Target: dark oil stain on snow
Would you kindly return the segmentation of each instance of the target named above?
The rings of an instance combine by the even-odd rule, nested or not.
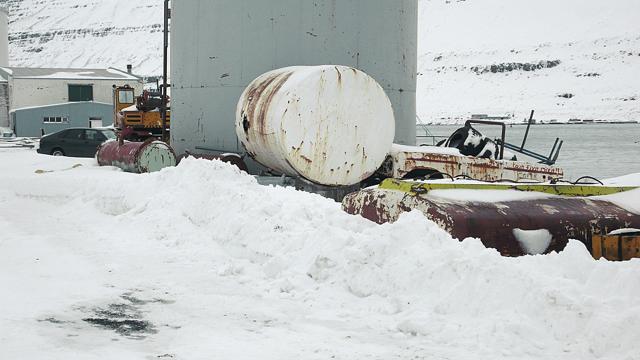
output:
[[[155,334],[158,332],[154,324],[144,319],[139,307],[147,305],[151,303],[168,304],[174,303],[170,300],[156,298],[149,300],[139,299],[131,293],[126,293],[120,296],[125,302],[114,303],[110,304],[103,308],[92,308],[93,316],[82,319],[83,321],[107,330],[111,330],[122,336],[132,339],[139,340],[146,338],[146,335]],[[180,327],[166,325],[162,325],[175,329]]]
[[[64,324],[69,322],[57,319],[54,317],[48,317],[50,318],[36,320],[39,322],[47,322],[58,325]]]
[[[114,331],[121,335],[136,339],[143,339],[146,337],[141,334],[153,334],[158,333],[150,322],[142,320],[128,319],[93,318],[86,318],[82,320]]]
[[[158,333],[152,323],[143,319],[141,313],[137,307],[140,304],[132,302],[131,304],[118,303],[110,304],[105,308],[95,308],[93,311],[95,316],[81,319],[91,324],[108,330],[112,330],[122,336],[140,340],[145,338],[145,335]]]

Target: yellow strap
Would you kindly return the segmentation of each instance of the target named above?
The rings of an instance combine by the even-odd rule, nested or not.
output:
[[[473,190],[514,190],[532,192],[538,192],[556,195],[582,197],[609,195],[639,188],[640,187],[619,187],[595,185],[535,184],[484,184],[462,183],[424,183],[393,179],[385,179],[378,187],[382,189],[402,191],[413,195],[425,193],[432,190],[468,189]]]

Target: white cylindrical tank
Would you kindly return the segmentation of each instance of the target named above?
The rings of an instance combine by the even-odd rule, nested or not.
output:
[[[9,66],[8,61],[8,11],[0,6],[0,67],[5,67]]]
[[[395,132],[394,116],[390,101],[381,86],[372,78],[363,72],[347,66],[326,65],[322,66],[295,66],[270,71],[256,78],[243,92],[236,110],[236,134],[249,155],[264,166],[279,173],[301,177],[316,183],[326,185],[351,185],[366,179],[380,167],[391,147]]]

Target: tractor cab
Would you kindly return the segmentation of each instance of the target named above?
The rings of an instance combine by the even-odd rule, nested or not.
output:
[[[117,128],[120,129],[125,139],[134,141],[141,140],[145,140],[152,137],[160,138],[162,135],[162,116],[163,96],[160,91],[154,91],[144,90],[141,95],[136,96],[134,88],[127,85],[122,86],[114,86],[114,123]],[[166,131],[169,132],[170,118],[170,111],[168,106],[169,98],[163,104],[167,104],[166,121]]]
[[[128,85],[118,87],[114,85],[114,109],[115,113],[114,115],[118,113],[124,109],[129,107],[135,104],[135,90]]]

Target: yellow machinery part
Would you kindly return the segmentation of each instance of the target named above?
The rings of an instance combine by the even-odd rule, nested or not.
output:
[[[385,179],[378,187],[382,189],[402,191],[416,195],[426,193],[431,190],[446,190],[459,189],[482,190],[513,190],[531,192],[538,192],[556,195],[583,197],[609,195],[639,188],[640,187],[621,187],[594,185],[575,185],[553,184],[484,184],[480,183],[476,184],[472,183],[424,183],[393,179]]]

